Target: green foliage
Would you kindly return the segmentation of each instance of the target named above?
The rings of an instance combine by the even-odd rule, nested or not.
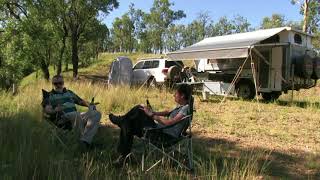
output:
[[[169,25],[169,26],[165,33],[165,40],[166,38],[165,46],[168,51],[172,51],[179,50],[183,45],[184,40],[183,33],[185,27],[182,25],[177,25],[171,24],[173,25]]]
[[[12,1],[2,0],[0,3],[0,14],[3,15],[0,19],[0,34],[1,61],[0,68],[0,88],[6,88],[10,87],[12,83],[17,82],[27,75],[36,70],[40,69],[45,79],[50,79],[49,65],[56,67],[57,74],[61,73],[62,69],[62,63],[68,64],[69,62],[73,62],[74,77],[76,76],[79,61],[84,67],[96,60],[99,52],[105,51],[108,42],[107,40],[109,31],[107,27],[98,20],[98,13],[107,14],[114,8],[118,6],[117,0],[103,0],[85,1],[81,0],[73,1],[53,0],[33,1],[29,0],[25,1]]]
[[[250,31],[250,25],[251,25],[246,18],[243,17],[239,15],[236,15],[232,21],[233,24],[235,29],[235,33],[241,33]]]
[[[134,24],[129,17],[128,14],[124,14],[120,20],[120,18],[116,18],[113,23],[113,29],[112,33],[114,38],[113,37],[114,43],[114,49],[119,51],[122,52],[131,52],[133,51],[134,41]]]
[[[183,11],[179,10],[180,11],[174,11],[170,8],[175,4],[169,2],[169,0],[154,0],[153,6],[150,10],[150,14],[146,14],[146,24],[150,32],[150,38],[151,44],[153,48],[153,51],[156,52],[162,53],[164,49],[164,34],[166,30],[169,26],[171,24],[176,20],[186,17],[186,16]]]
[[[265,29],[281,27],[285,26],[285,19],[283,15],[278,14],[274,14],[270,17],[264,17],[262,21],[261,28]]]
[[[291,0],[291,2],[294,6],[296,4],[300,5],[300,15],[301,13],[304,17],[303,23],[301,27],[303,27],[302,30],[309,33],[317,33],[315,32],[319,31],[319,24],[320,18],[319,14],[320,2],[319,0]]]

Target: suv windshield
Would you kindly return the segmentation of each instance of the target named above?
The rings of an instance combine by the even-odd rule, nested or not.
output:
[[[165,63],[165,67],[168,68],[175,65],[181,68],[185,67],[184,66],[183,62],[181,61],[166,61]]]
[[[142,69],[144,65],[144,61],[140,61],[142,62],[138,62],[134,67],[134,69]]]

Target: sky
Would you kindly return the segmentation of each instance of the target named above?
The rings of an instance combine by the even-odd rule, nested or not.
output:
[[[181,24],[187,24],[194,20],[200,12],[208,11],[212,20],[216,22],[221,16],[227,16],[230,20],[236,15],[240,15],[248,19],[252,27],[258,27],[261,23],[262,18],[268,16],[270,17],[273,13],[276,13],[284,15],[286,20],[299,21],[303,19],[302,15],[300,15],[299,10],[300,9],[299,5],[292,5],[290,0],[169,0],[175,5],[171,9],[178,10],[183,10],[187,16],[187,17],[175,22]],[[119,0],[119,5],[118,9],[114,10],[108,16],[104,18],[103,22],[109,27],[111,27],[113,20],[117,17],[121,17],[124,13],[128,12],[129,7],[130,3],[134,3],[136,9],[141,9],[145,12],[150,12],[150,7],[151,9],[154,0]]]

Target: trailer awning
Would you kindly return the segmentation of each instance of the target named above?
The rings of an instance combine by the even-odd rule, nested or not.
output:
[[[207,38],[193,45],[177,51],[168,53],[167,55],[170,59],[177,60],[183,60],[206,59],[225,59],[240,58],[244,58],[248,57],[250,47],[281,32],[285,30],[291,30],[291,27],[282,27],[280,28],[276,28],[263,30],[259,30],[251,32],[243,33]]]

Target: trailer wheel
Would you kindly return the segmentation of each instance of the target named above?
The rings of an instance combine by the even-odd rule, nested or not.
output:
[[[262,96],[264,100],[268,101],[272,101],[276,100],[280,97],[281,93],[282,92],[272,92],[268,93],[262,93]]]
[[[253,99],[255,96],[255,88],[253,83],[249,80],[241,80],[240,83],[239,81],[235,87],[237,97],[244,99],[249,100]]]

